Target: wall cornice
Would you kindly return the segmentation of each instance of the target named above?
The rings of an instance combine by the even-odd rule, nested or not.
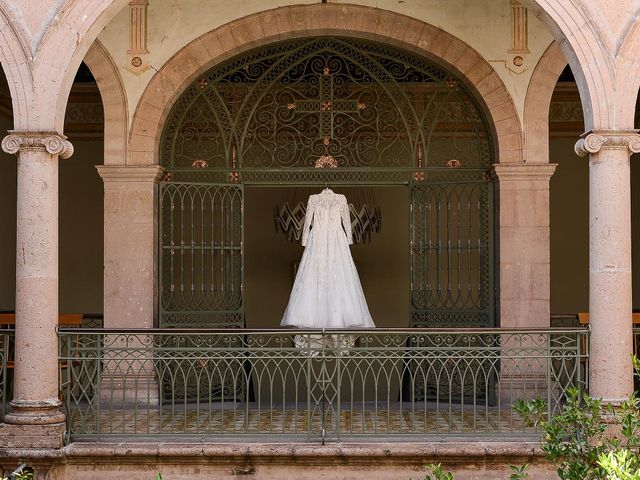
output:
[[[163,176],[164,170],[160,165],[146,166],[125,166],[103,165],[98,165],[96,168],[99,174],[105,183],[110,182],[158,182]]]
[[[554,173],[557,166],[557,164],[544,163],[537,164],[529,163],[527,164],[496,164],[493,166],[495,174],[498,178],[500,182],[537,181],[548,181]]]

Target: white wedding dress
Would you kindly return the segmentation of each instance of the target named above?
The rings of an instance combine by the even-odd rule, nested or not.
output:
[[[349,246],[353,243],[349,208],[345,196],[324,188],[322,193],[309,196],[302,235],[302,244],[305,248],[298,270],[288,304],[281,325],[302,328],[359,328],[375,326],[371,317]]]

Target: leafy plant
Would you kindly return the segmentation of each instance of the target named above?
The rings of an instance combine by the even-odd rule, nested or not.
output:
[[[606,473],[607,480],[640,480],[640,467],[637,456],[629,450],[625,448],[617,451],[612,451],[602,455],[599,459],[598,463]]]
[[[25,464],[22,464],[7,477],[0,478],[0,480],[34,480],[34,474],[33,469]]]
[[[423,480],[454,480],[454,474],[450,472],[445,472],[442,468],[441,464],[436,465],[431,465],[425,466],[427,473]],[[511,480],[525,480],[528,475],[527,471],[530,465],[526,464],[521,466],[509,466],[512,472],[509,478]],[[620,480],[627,480],[626,478]]]
[[[509,478],[511,480],[525,480],[528,476],[528,475],[527,471],[529,466],[530,465],[527,464],[520,466],[509,466],[512,471],[512,472]]]
[[[638,454],[640,447],[640,400],[633,394],[616,409],[609,405],[603,405],[602,401],[580,392],[576,387],[567,390],[567,399],[560,414],[547,418],[547,403],[540,399],[527,402],[521,400],[516,403],[515,409],[524,419],[527,426],[533,426],[542,432],[542,449],[550,461],[560,463],[557,472],[561,480],[640,480],[636,475],[640,466]],[[610,435],[611,425],[619,425],[621,435]],[[640,361],[634,357],[633,362],[636,375],[640,374]]]
[[[427,473],[423,480],[454,480],[454,475],[450,472],[445,472],[442,468],[441,464],[433,465],[433,464],[425,467],[427,471]]]

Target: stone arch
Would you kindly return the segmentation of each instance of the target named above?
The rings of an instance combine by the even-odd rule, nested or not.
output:
[[[524,123],[524,163],[549,163],[549,111],[551,98],[559,77],[567,63],[559,43],[553,42],[546,50],[536,66],[528,87],[525,99],[523,125]]]
[[[15,121],[20,125],[45,130],[62,126],[67,98],[76,69],[97,35],[113,16],[128,4],[128,0],[65,0],[50,17],[58,16],[42,34],[33,57],[46,58],[47,62],[35,62],[33,83],[36,99],[27,103],[28,111]],[[614,55],[608,49],[607,35],[603,32],[592,2],[585,0],[522,0],[549,28],[562,47],[575,75],[580,89],[587,128],[607,128],[610,123],[611,87],[615,81]],[[384,38],[386,31],[393,30],[405,44],[418,43],[422,26],[421,22],[408,19],[390,23],[386,21],[407,18],[381,9],[369,9],[352,5],[316,4],[282,8],[293,15],[282,15],[275,11],[270,15],[280,18],[280,23],[267,25],[267,32],[235,32],[229,36],[242,40],[250,39],[257,34],[263,41],[267,34],[277,39],[282,28],[290,34],[294,26],[300,34],[316,31],[323,25],[343,32],[352,27],[362,35],[362,21],[366,21],[369,31]],[[357,23],[345,25],[345,18]],[[258,21],[256,25],[262,29],[265,22]],[[235,40],[228,47],[233,48],[239,40]],[[265,12],[251,19],[270,14]],[[334,20],[333,24],[326,21],[327,17]],[[405,31],[398,31],[404,27],[408,27]],[[370,24],[377,19],[380,23]],[[419,28],[417,32],[410,27]],[[3,5],[7,0],[0,0]]]
[[[520,163],[522,159],[522,132],[519,119],[512,99],[497,73],[474,49],[447,32],[410,17],[382,10],[352,5],[318,4],[319,5],[285,7],[258,13],[226,24],[191,42],[172,57],[153,78],[145,90],[134,115],[129,140],[129,160],[132,165],[149,165],[158,163],[158,147],[165,119],[178,96],[199,75],[221,61],[262,44],[267,44],[281,39],[319,35],[338,35],[365,38],[389,43],[425,56],[457,73],[473,87],[492,122],[497,146],[497,160],[504,163]]]
[[[616,74],[615,67],[615,53],[609,50],[608,32],[603,32],[602,27],[605,23],[599,18],[600,14],[595,3],[587,0],[570,1],[548,0],[521,0],[538,19],[548,26],[556,41],[561,47],[567,61],[570,65],[579,90],[584,113],[585,126],[586,130],[611,128],[615,123],[612,106],[615,101],[612,87],[615,83]]]
[[[127,157],[127,147],[128,115],[126,94],[119,71],[112,58],[97,39],[92,45],[85,56],[84,61],[93,74],[101,94],[104,111],[104,165],[125,165]]]
[[[640,17],[638,17],[638,11],[636,11],[636,19],[629,29],[617,56],[618,65],[616,89],[618,110],[617,115],[621,123],[621,128],[625,128],[629,126],[637,127],[634,123],[640,87]]]
[[[14,129],[22,128],[21,120],[27,118],[27,113],[29,100],[28,95],[34,82],[31,69],[29,45],[31,40],[28,30],[20,14],[10,2],[3,0],[0,3],[0,63],[6,77],[12,101],[14,124]]]
[[[26,112],[14,121],[23,129],[62,132],[68,97],[77,71],[87,52],[105,25],[121,10],[128,4],[128,0],[65,0],[48,14],[49,24],[42,32],[38,32],[41,36],[33,41],[33,51],[29,56],[33,79],[33,88],[29,95]]]

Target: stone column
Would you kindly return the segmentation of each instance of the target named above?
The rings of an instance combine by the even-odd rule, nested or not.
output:
[[[158,183],[164,172],[160,166],[97,166],[104,183],[104,328],[152,328],[156,326],[157,308],[157,257]],[[125,408],[134,405],[155,405],[158,401],[158,385],[153,361],[149,360],[152,352],[146,352],[149,342],[131,339],[127,347],[141,350],[126,361],[120,359],[119,345],[111,344],[105,345],[105,357],[114,359],[105,363],[100,395],[101,402],[112,407]]]
[[[506,328],[548,328],[550,323],[550,242],[549,181],[556,168],[556,164],[497,164],[493,167],[498,178],[499,218],[500,326]],[[530,359],[518,358],[506,358],[501,361],[500,378],[500,401],[509,408],[516,400],[523,399],[529,400],[538,397],[553,399],[556,386],[550,383],[547,360],[533,354]],[[529,348],[537,351],[546,349],[545,339],[535,335],[529,338],[516,335],[503,338],[502,343],[504,347]]]
[[[10,411],[4,418],[6,424],[40,426],[48,426],[64,422],[65,416],[60,410],[61,404],[58,393],[58,342],[56,332],[58,318],[58,157],[67,158],[73,154],[73,148],[63,135],[53,132],[10,131],[2,142],[2,148],[5,152],[18,155],[17,182],[17,250],[16,273],[16,324],[14,394]],[[37,428],[30,433],[39,435]]]
[[[584,133],[575,145],[575,152],[581,156],[589,155],[589,216],[590,262],[589,312],[591,328],[589,382],[590,395],[615,405],[632,393],[633,389],[632,365],[630,359],[632,351],[632,306],[630,154],[640,152],[640,135],[634,130],[600,130]]]
[[[496,164],[494,168],[499,181],[498,189],[499,199],[499,260],[500,282],[500,319],[502,327],[549,328],[550,314],[550,228],[549,205],[549,181],[556,168],[556,164]]]
[[[157,185],[164,172],[160,166],[105,166],[96,167],[104,182],[104,327],[109,328],[154,328],[157,306],[157,277],[156,273],[157,257]]]

